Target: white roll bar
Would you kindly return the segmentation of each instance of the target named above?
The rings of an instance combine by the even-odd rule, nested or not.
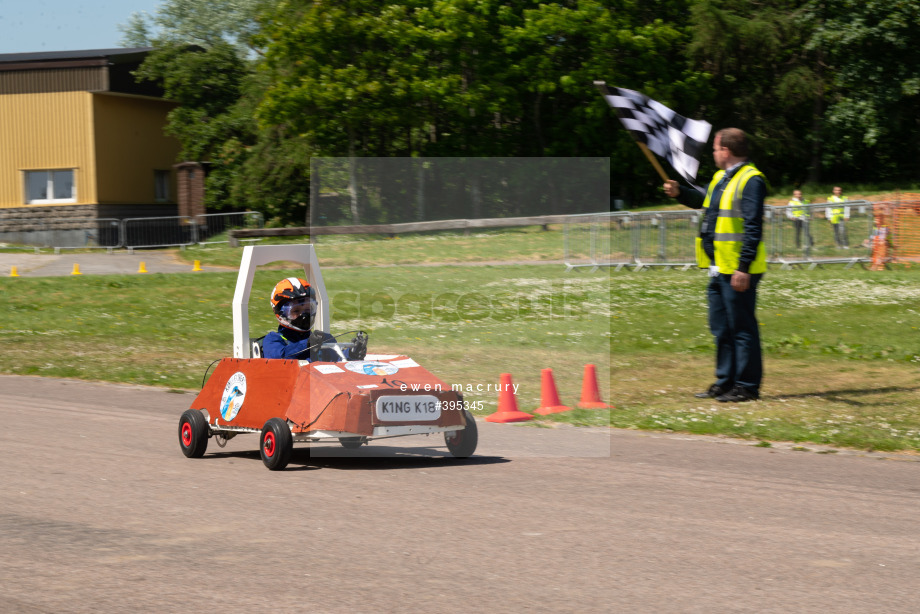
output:
[[[251,350],[249,340],[249,324],[248,305],[256,267],[279,261],[288,261],[303,264],[306,278],[315,291],[317,303],[316,325],[317,329],[328,332],[330,328],[330,321],[328,297],[313,245],[308,243],[299,245],[283,245],[249,246],[244,247],[235,291],[232,303],[233,327],[233,358],[251,358]]]

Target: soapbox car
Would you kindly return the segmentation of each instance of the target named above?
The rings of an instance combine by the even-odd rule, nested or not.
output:
[[[182,452],[191,459],[204,456],[210,437],[222,447],[232,437],[247,433],[258,433],[262,462],[271,470],[283,470],[291,459],[294,442],[322,443],[331,441],[353,450],[375,439],[421,434],[443,434],[449,454],[460,459],[473,455],[478,439],[475,421],[464,405],[462,396],[406,355],[369,355],[360,361],[346,361],[343,349],[351,344],[327,343],[322,346],[342,359],[328,362],[261,358],[258,342],[249,338],[248,307],[255,267],[279,261],[303,263],[306,278],[315,291],[317,303],[315,329],[330,331],[330,305],[313,245],[245,246],[233,300],[234,358],[222,358],[188,410],[181,415],[178,432]]]

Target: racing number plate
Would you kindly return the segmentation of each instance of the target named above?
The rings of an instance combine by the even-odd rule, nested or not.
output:
[[[422,421],[437,421],[441,414],[440,402],[438,398],[432,395],[382,395],[376,401],[376,416],[378,420],[383,422]]]

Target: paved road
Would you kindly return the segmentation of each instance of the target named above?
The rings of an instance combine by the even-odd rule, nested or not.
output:
[[[113,274],[134,274],[140,271],[142,262],[147,273],[166,273],[193,272],[193,265],[179,260],[173,251],[134,251],[133,253],[122,251],[109,253],[103,252],[79,253],[63,252],[59,254],[37,254],[25,252],[0,253],[0,276],[10,276],[15,268],[17,275],[25,277],[36,277],[72,275],[76,267],[82,275]],[[202,271],[220,271],[235,270],[222,267],[203,266]]]
[[[479,454],[465,463],[449,459],[438,438],[398,439],[388,447],[362,448],[363,457],[346,457],[342,448],[329,448],[328,456],[309,458],[297,447],[290,470],[270,473],[258,459],[256,437],[237,436],[223,451],[212,444],[204,460],[183,458],[177,443],[178,418],[194,397],[160,389],[0,375],[0,610],[7,612],[428,612],[760,612],[917,612],[920,583],[920,463],[904,458],[798,452],[688,438],[569,428],[551,429],[482,423]]]
[[[153,250],[128,253],[128,251],[76,253],[63,252],[59,254],[36,254],[28,252],[0,252],[0,277],[10,276],[14,269],[19,277],[69,276],[77,269],[81,275],[120,274],[134,274],[140,272],[142,262],[146,273],[171,273],[194,272],[194,266],[178,259],[174,251]],[[494,261],[451,263],[427,263],[415,265],[379,265],[400,267],[411,266],[429,267],[440,266],[475,266],[542,265],[565,265],[562,260],[549,260],[545,261]],[[200,265],[203,272],[236,272],[239,268],[208,265]],[[325,268],[339,268],[333,266]]]

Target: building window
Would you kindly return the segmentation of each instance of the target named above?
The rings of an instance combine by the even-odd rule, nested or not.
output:
[[[76,201],[76,188],[74,180],[74,169],[56,170],[24,171],[25,181],[26,203],[31,204],[64,203]]]
[[[155,194],[155,200],[159,202],[168,201],[170,200],[170,171],[166,170],[154,170]]]

